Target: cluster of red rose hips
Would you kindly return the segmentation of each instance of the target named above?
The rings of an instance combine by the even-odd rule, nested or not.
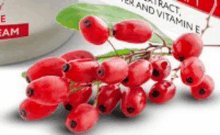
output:
[[[147,102],[147,97],[152,102],[157,104],[166,102],[172,99],[175,94],[176,88],[173,82],[175,77],[170,80],[164,80],[171,72],[171,65],[167,58],[161,55],[153,55],[155,50],[165,47],[169,49],[169,54],[172,54],[177,60],[181,61],[181,66],[174,71],[180,70],[183,83],[191,87],[191,95],[197,99],[203,99],[208,97],[212,92],[214,88],[214,84],[212,80],[209,76],[204,74],[205,70],[201,61],[197,58],[201,53],[203,46],[202,40],[197,34],[191,33],[186,33],[180,37],[170,46],[165,44],[161,45],[155,45],[151,44],[148,48],[130,52],[130,53],[121,55],[117,54],[109,57],[100,63],[98,61],[100,57],[93,56],[90,52],[83,50],[76,50],[68,52],[59,57],[51,57],[42,59],[33,64],[25,73],[26,79],[29,83],[26,90],[26,94],[28,98],[21,103],[19,110],[21,117],[26,120],[33,120],[43,118],[49,115],[55,111],[59,103],[62,103],[69,112],[64,123],[68,129],[73,132],[83,132],[87,131],[94,126],[98,119],[99,112],[103,114],[107,114],[111,112],[120,100],[120,109],[127,117],[133,117],[142,112]],[[100,45],[106,42],[111,33],[117,39],[122,41],[134,43],[142,43],[146,42],[151,38],[153,31],[149,25],[145,21],[137,20],[126,20],[113,24],[111,31],[108,27],[102,20],[95,16],[88,15],[80,20],[79,25],[82,35],[90,42],[96,45]],[[150,78],[156,82],[151,88],[147,95],[141,85],[148,81]],[[92,93],[92,88],[93,84],[98,86],[97,94],[93,105],[87,103]],[[119,84],[126,86],[126,90],[122,91]]]

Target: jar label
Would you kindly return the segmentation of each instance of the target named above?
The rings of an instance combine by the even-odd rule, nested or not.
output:
[[[28,23],[25,23],[21,24],[14,24],[0,25],[0,39],[8,39],[13,38],[24,37],[29,35],[29,25]]]
[[[0,14],[0,40],[6,39],[10,39],[15,38],[24,37],[29,35],[29,24],[27,23],[17,23],[17,24],[15,23],[11,24],[7,23],[7,15],[5,14]],[[6,1],[4,0],[1,1],[3,2],[0,2],[0,11],[3,11],[4,10],[4,6]]]

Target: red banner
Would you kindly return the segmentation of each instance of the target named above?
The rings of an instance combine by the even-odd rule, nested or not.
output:
[[[23,23],[21,24],[8,24],[0,25],[0,40],[3,39],[9,39],[13,38],[24,37],[29,35],[29,24],[27,23]]]

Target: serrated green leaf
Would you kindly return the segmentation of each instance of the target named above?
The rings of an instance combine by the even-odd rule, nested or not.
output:
[[[72,28],[70,29],[78,30],[79,28],[78,24],[79,24],[80,19],[86,15],[90,14],[91,15],[95,15],[101,18],[107,23],[110,28],[113,23],[126,19],[141,19],[147,21],[153,28],[156,31],[162,36],[167,43],[172,43],[172,40],[167,36],[163,33],[154,25],[148,20],[147,20],[143,17],[137,14],[131,12],[122,8],[121,8],[114,6],[99,4],[79,3],[75,3],[68,6],[59,12],[56,17],[56,22],[67,28]],[[150,40],[150,41],[156,43],[161,43],[161,40],[155,35],[154,34]]]

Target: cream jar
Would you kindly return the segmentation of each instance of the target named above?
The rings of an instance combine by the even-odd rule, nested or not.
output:
[[[62,45],[66,41],[67,41],[74,32],[73,30],[67,29],[61,26],[55,22],[56,15],[58,11],[70,4],[78,0],[0,0],[0,65],[18,62],[36,57],[44,54],[57,48]]]

